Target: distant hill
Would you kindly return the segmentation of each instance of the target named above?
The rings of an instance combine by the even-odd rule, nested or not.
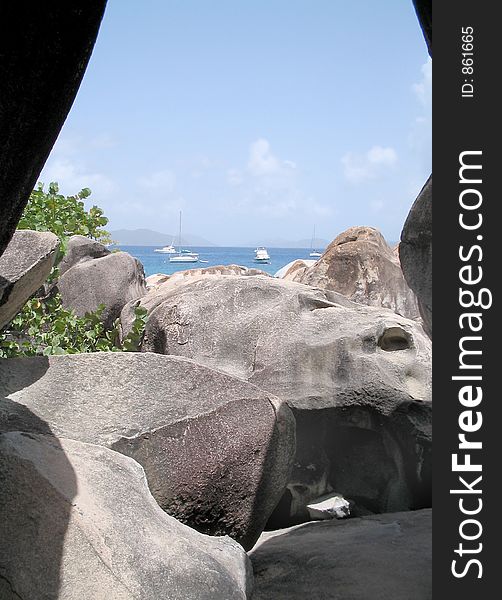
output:
[[[171,234],[162,233],[147,229],[136,229],[134,230],[123,229],[110,232],[111,238],[120,245],[129,246],[163,246],[170,245],[173,241],[178,242],[177,237]],[[182,236],[182,245],[204,247],[215,246],[215,244],[199,236],[188,234]]]

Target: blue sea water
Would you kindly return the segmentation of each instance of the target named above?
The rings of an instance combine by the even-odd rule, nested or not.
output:
[[[281,268],[295,259],[311,259],[309,255],[310,249],[274,248],[267,248],[271,259],[269,264],[259,264],[254,261],[254,248],[230,247],[189,247],[191,251],[199,253],[199,263],[169,263],[169,254],[163,254],[155,252],[155,247],[145,246],[123,246],[117,247],[133,256],[143,264],[146,276],[157,273],[161,273],[169,275],[179,271],[196,268],[202,268],[219,265],[235,264],[251,268],[257,268],[273,275]]]

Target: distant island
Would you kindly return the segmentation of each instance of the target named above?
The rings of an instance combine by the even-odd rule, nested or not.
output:
[[[129,246],[157,246],[161,247],[172,244],[174,239],[175,246],[178,242],[177,235],[163,233],[148,229],[121,229],[110,232],[112,238],[118,245]],[[250,247],[263,246],[273,248],[309,248],[311,245],[311,239],[304,239],[293,241],[280,238],[273,239],[264,239],[250,240],[243,244],[235,244],[239,247]],[[190,234],[184,234],[182,238],[182,245],[186,246],[205,247],[214,247],[218,245],[200,236]],[[317,250],[323,250],[329,243],[325,240],[316,238],[313,242],[313,248]]]
[[[131,246],[165,246],[173,243],[178,244],[178,235],[163,233],[148,229],[137,229],[133,230],[121,229],[110,232],[111,237],[118,245]],[[181,241],[182,245],[204,247],[212,247],[217,245],[202,237],[190,234],[184,234]]]

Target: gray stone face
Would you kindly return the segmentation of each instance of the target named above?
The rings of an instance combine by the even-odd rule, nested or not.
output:
[[[341,521],[334,520],[307,524],[288,530],[264,533],[250,555],[255,575],[255,590],[252,600],[303,600],[307,598],[323,600],[365,600],[369,598],[391,600],[430,600],[432,596],[432,513],[429,509],[420,511],[372,516]]]
[[[25,303],[43,284],[47,278],[55,261],[60,240],[53,234],[49,232],[39,232],[28,230],[18,230],[14,235],[6,250],[0,257],[0,328],[6,325],[19,311]]]
[[[425,331],[432,339],[432,175],[419,194],[410,211],[402,231],[399,252],[404,275],[409,285],[414,291],[418,300],[418,304],[423,321]]]
[[[295,423],[290,409],[272,396],[245,382],[181,358],[135,353],[96,353],[42,358],[0,360],[0,398],[6,399],[0,406],[0,430],[25,430],[46,433],[37,423],[47,423],[55,435],[109,447],[134,458],[144,467],[152,493],[163,509],[202,532],[220,535],[230,534],[247,548],[253,545],[281,497],[288,482],[295,450]],[[40,421],[27,419],[27,413]]]
[[[241,547],[229,538],[212,538],[200,534],[162,511],[149,492],[143,470],[134,460],[102,447],[45,435],[12,432],[0,435],[0,505],[1,513],[0,558],[0,597],[4,600],[32,599],[43,600],[72,600],[77,598],[99,600],[131,600],[139,598],[168,598],[174,600],[194,600],[222,598],[241,600],[250,597],[251,576],[247,558]]]
[[[74,235],[68,241],[65,255],[59,264],[59,273],[61,277],[68,269],[79,263],[106,256],[110,254],[110,251],[102,244],[96,241],[81,235]]]
[[[146,292],[146,285],[144,271],[140,262],[125,252],[116,252],[100,258],[77,263],[65,272],[58,281],[58,288],[61,294],[63,305],[74,310],[78,316],[82,316],[86,313],[94,311],[103,303],[106,307],[103,313],[103,320],[106,327],[111,327],[115,319],[119,317],[122,309],[130,301],[142,297]]]
[[[396,256],[378,230],[370,227],[352,227],[335,238],[315,264],[305,270],[298,270],[293,277],[296,282],[337,292],[358,303],[388,308],[401,315],[414,319],[420,316],[414,295],[405,280]]]
[[[431,374],[431,345],[420,325],[388,310],[355,304],[336,293],[272,278],[222,277],[211,281],[201,280],[157,296],[147,323],[143,350],[183,356],[249,381],[286,401],[295,414],[297,425],[297,449],[294,468],[286,493],[272,518],[273,526],[282,526],[308,519],[307,504],[315,498],[336,491],[355,503],[355,514],[401,510],[430,506],[431,420],[430,384]]]

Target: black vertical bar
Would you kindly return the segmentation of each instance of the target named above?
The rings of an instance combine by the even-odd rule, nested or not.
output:
[[[437,598],[481,599],[494,597],[499,570],[496,543],[498,532],[498,496],[495,487],[500,480],[498,458],[500,454],[498,416],[501,402],[497,377],[502,371],[498,350],[501,328],[497,313],[499,302],[498,281],[501,277],[499,240],[502,236],[497,218],[501,197],[499,178],[501,171],[499,138],[502,134],[497,62],[501,55],[497,4],[492,2],[458,0],[452,3],[436,2],[434,6],[435,39],[433,77],[433,114],[434,118],[433,153],[434,192],[433,209],[435,247],[433,276],[435,320],[433,369],[435,454],[434,483],[434,590]],[[467,471],[469,459],[476,470]],[[462,163],[469,165],[461,172]],[[454,470],[454,461],[461,465]],[[462,349],[467,350],[461,361]]]

